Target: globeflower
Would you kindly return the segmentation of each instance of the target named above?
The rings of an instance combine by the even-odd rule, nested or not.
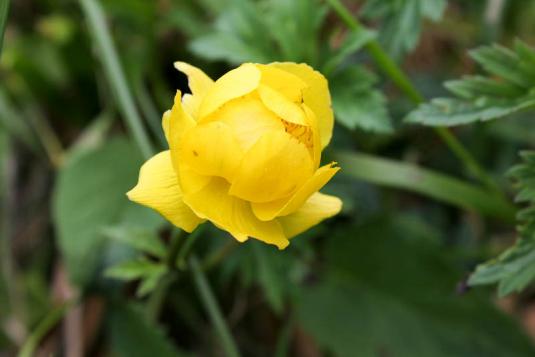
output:
[[[187,63],[176,62],[174,67],[187,75],[192,94],[176,94],[173,107],[163,115],[162,124],[169,148],[148,160],[141,168],[137,185],[127,193],[130,200],[154,209],[175,225],[190,233],[205,220],[228,232],[241,243],[251,237],[284,249],[291,238],[339,212],[342,204],[339,198],[317,192],[340,170],[333,162],[320,167],[321,153],[331,139],[333,127],[333,114],[327,80],[319,73],[306,64],[286,63],[257,64],[245,63],[214,81],[201,70]]]

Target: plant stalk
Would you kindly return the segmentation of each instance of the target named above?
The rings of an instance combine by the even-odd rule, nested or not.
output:
[[[382,47],[377,40],[371,40],[365,47],[378,66],[407,97],[415,104],[421,104],[425,99],[413,85],[408,77],[386,52]],[[479,180],[490,190],[497,193],[502,194],[493,179],[490,177],[473,156],[453,134],[447,128],[442,127],[433,129],[436,133],[452,152],[463,164],[468,172]],[[347,27],[354,31],[361,30],[363,26],[349,11],[339,0],[326,0]]]
[[[114,46],[110,32],[106,22],[103,11],[97,0],[79,0],[87,21],[90,32],[99,54],[105,73],[110,85],[115,93],[119,108],[128,128],[141,152],[146,159],[150,158],[154,153],[154,149],[145,130],[140,116],[136,108],[134,100],[127,83],[126,77],[121,66],[118,55]]]
[[[206,310],[219,337],[225,354],[228,357],[239,357],[240,355],[236,345],[226,323],[212,291],[209,285],[202,269],[196,257],[192,256],[189,261],[195,284],[199,293],[203,305]]]
[[[0,3],[0,55],[1,55],[5,30],[7,26],[7,21],[9,10],[10,4],[10,0],[2,0]]]

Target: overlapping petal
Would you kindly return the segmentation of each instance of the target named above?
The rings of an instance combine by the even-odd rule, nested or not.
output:
[[[239,67],[228,72],[217,80],[213,86],[207,92],[202,101],[199,111],[199,115],[201,120],[209,115],[231,100],[245,95],[251,92],[257,88],[260,82],[261,74],[257,67],[252,64],[244,64]]]
[[[280,249],[285,248],[289,243],[283,232],[280,224],[276,221],[264,222],[259,220],[253,213],[248,202],[235,197],[228,194],[229,184],[221,178],[212,178],[209,184],[196,193],[183,195],[185,202],[192,208],[195,213],[204,218],[209,220],[219,227],[229,232],[238,240],[243,241],[248,237],[252,237],[258,239],[267,243],[276,245]]]
[[[175,225],[188,232],[193,231],[203,220],[196,215],[182,200],[183,194],[178,183],[177,177],[173,168],[169,151],[165,151],[156,155],[147,161],[141,168],[138,183],[134,188],[127,193],[129,199],[140,204],[147,206],[157,211],[168,220]]]
[[[261,71],[261,84],[269,87],[285,96],[289,100],[296,103],[302,102],[303,96],[303,91],[308,87],[308,83],[302,80],[299,76],[288,71],[283,68],[282,69],[278,68],[272,64],[265,65],[257,64],[257,68]]]
[[[215,82],[198,68],[182,62],[176,62],[175,67],[187,75],[192,94],[182,95],[177,91],[172,109],[163,114],[162,125],[170,150],[157,155],[145,163],[141,170],[138,185],[128,193],[129,199],[155,209],[174,224],[190,232],[205,219],[234,236],[239,241],[255,238],[283,249],[289,244],[288,238],[294,236],[340,211],[342,202],[337,198],[317,192],[340,170],[332,164],[319,167],[322,150],[330,140],[333,126],[333,118],[327,80],[307,65],[291,63],[245,64],[225,74]]]
[[[234,135],[234,133],[230,126],[220,121],[213,121],[196,126],[183,136],[179,149],[179,158],[181,165],[186,164],[193,170],[202,175],[222,177],[232,182],[244,154],[238,141]]]
[[[270,131],[262,136],[245,155],[236,173],[235,178],[231,185],[229,193],[239,198],[253,202],[267,202],[287,197],[295,192],[313,173],[313,162],[306,147],[295,138],[283,131]]]
[[[254,213],[260,220],[267,221],[271,220],[279,216],[285,216],[299,209],[313,194],[321,189],[336,173],[341,168],[335,167],[331,163],[320,168],[291,196],[283,199],[260,203],[256,202],[252,202],[252,208]]]
[[[213,119],[226,124],[230,126],[244,151],[249,150],[257,141],[261,136],[270,131],[284,131],[284,126],[280,119],[266,108],[258,98],[253,95],[248,95],[229,102],[221,108]]]
[[[270,65],[281,69],[297,76],[307,84],[307,87],[303,89],[303,99],[305,104],[312,109],[315,114],[318,121],[318,127],[320,135],[322,149],[327,146],[331,138],[334,122],[334,118],[331,106],[331,100],[328,87],[328,82],[322,74],[316,71],[311,67],[303,63],[299,64],[288,62],[277,62]]]
[[[200,69],[185,62],[175,62],[174,65],[176,69],[187,75],[188,79],[188,84],[193,95],[185,94],[183,99],[184,103],[184,107],[189,114],[195,119],[198,115],[199,109],[203,98],[214,84],[214,81]]]
[[[265,106],[282,119],[288,122],[300,125],[308,125],[305,114],[299,105],[289,99],[279,92],[266,85],[260,85],[258,89],[259,94],[262,101]]]

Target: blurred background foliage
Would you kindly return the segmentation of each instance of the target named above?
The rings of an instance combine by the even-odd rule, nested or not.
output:
[[[518,153],[535,147],[534,95],[535,81],[535,21],[535,1],[507,0],[389,0],[343,1],[353,16],[367,26],[350,29],[325,1],[316,0],[11,0],[0,65],[0,187],[1,208],[0,354],[84,356],[224,356],[220,338],[204,307],[185,254],[195,250],[242,356],[533,356],[535,352],[535,290],[529,285],[535,275],[535,212],[535,157],[532,152]],[[242,62],[296,61],[308,63],[328,76],[336,118],[335,134],[326,156],[339,160],[343,170],[324,190],[344,199],[343,214],[301,235],[284,251],[252,241],[238,246],[229,235],[207,225],[186,239],[170,228],[156,213],[128,202],[124,193],[134,184],[145,153],[134,144],[141,134],[131,123],[132,115],[141,118],[156,151],[166,147],[160,127],[161,113],[170,107],[176,89],[187,91],[186,78],[172,68],[175,60],[191,62],[215,78]],[[493,184],[486,188],[455,156],[429,126],[457,125],[452,132],[486,170]],[[373,46],[380,46],[406,73],[425,98],[439,98],[418,106],[397,88],[373,55]],[[177,261],[166,259],[175,242],[182,245]],[[498,283],[498,295],[494,288],[469,286]],[[512,205],[515,194],[521,203]]]

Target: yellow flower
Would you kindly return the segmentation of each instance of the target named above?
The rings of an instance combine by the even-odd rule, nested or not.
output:
[[[182,62],[176,62],[175,67],[187,75],[192,94],[176,94],[173,107],[163,115],[162,124],[170,149],[154,156],[141,167],[138,185],[127,194],[131,200],[156,210],[176,226],[190,232],[205,220],[228,232],[241,243],[251,237],[284,249],[289,243],[289,239],[339,212],[342,204],[339,198],[318,192],[339,169],[333,163],[320,167],[321,152],[331,139],[333,124],[333,116],[327,81],[321,74],[305,64],[287,63],[273,63],[266,65],[248,63],[230,71],[214,82],[202,70]]]

